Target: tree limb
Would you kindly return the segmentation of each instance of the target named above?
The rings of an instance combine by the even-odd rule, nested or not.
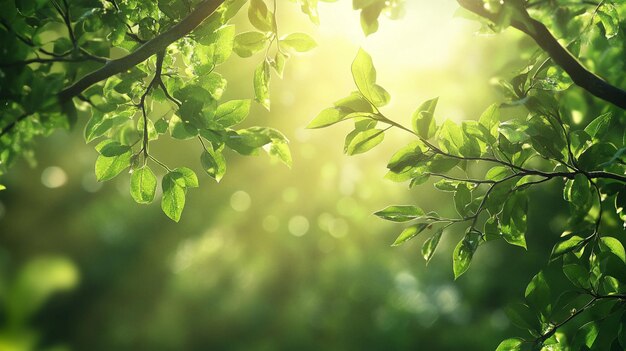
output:
[[[575,57],[564,47],[563,47],[544,24],[532,18],[525,9],[519,7],[519,13],[523,18],[523,20],[513,18],[510,25],[531,37],[543,50],[547,52],[554,62],[564,70],[571,78],[575,84],[597,97],[615,105],[620,108],[626,110],[626,91],[619,88],[609,83],[583,66],[581,62]],[[457,0],[460,6],[479,16],[495,22],[497,21],[499,14],[490,12],[485,8],[482,0]]]
[[[84,76],[79,80],[59,93],[58,97],[61,103],[67,101],[81,93],[90,86],[117,74],[121,73],[144,61],[158,52],[163,51],[172,43],[188,34],[199,25],[216,10],[218,6],[222,4],[225,0],[205,0],[199,4],[191,13],[167,31],[148,41],[130,54],[121,58],[109,61],[102,67]]]

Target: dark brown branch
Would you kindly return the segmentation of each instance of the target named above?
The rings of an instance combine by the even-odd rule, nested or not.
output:
[[[58,94],[60,102],[66,101],[76,96],[92,85],[129,69],[144,61],[158,52],[163,51],[172,43],[188,34],[200,24],[218,8],[225,0],[206,0],[202,2],[186,17],[167,31],[150,40],[128,55],[118,59],[112,60],[107,63],[101,68],[86,75],[72,85],[66,88]]]
[[[609,83],[583,66],[581,62],[575,57],[564,47],[563,47],[544,24],[532,18],[525,9],[520,8],[516,10],[523,20],[513,18],[511,22],[511,26],[523,32],[531,37],[543,50],[547,52],[554,62],[564,70],[571,78],[575,84],[597,97],[615,105],[622,109],[626,109],[626,91],[619,88]],[[490,12],[484,8],[483,0],[457,0],[460,6],[486,19],[496,22],[500,14]]]

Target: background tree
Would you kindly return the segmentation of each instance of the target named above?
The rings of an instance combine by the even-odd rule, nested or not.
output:
[[[624,50],[619,15],[625,8],[612,2],[522,1],[465,1],[458,4],[484,21],[485,30],[500,31],[511,26],[538,43],[519,53],[524,62],[518,75],[501,83],[507,99],[490,107],[475,121],[436,123],[437,98],[424,102],[413,115],[411,127],[406,127],[381,113],[391,95],[376,83],[376,72],[370,56],[361,49],[351,67],[357,91],[320,113],[308,127],[317,128],[354,118],[355,128],[346,139],[345,151],[349,154],[365,153],[382,142],[386,131],[394,127],[410,133],[416,140],[396,153],[389,163],[388,178],[415,186],[436,177],[435,188],[452,193],[458,217],[448,217],[413,206],[391,206],[375,214],[395,222],[415,221],[393,243],[399,245],[427,230],[436,229],[421,248],[425,260],[430,260],[444,232],[466,232],[452,253],[455,278],[466,271],[480,244],[499,239],[526,248],[528,190],[546,181],[562,182],[563,196],[570,204],[571,213],[562,238],[552,249],[551,264],[532,279],[525,292],[526,302],[507,309],[513,323],[529,331],[528,338],[504,340],[498,349],[583,348],[606,349],[623,347],[622,329],[624,265],[626,254],[617,234],[622,219],[625,172],[622,160],[624,137],[621,120],[625,91],[599,77],[598,73],[620,83],[624,75],[615,64]],[[5,4],[3,75],[2,93],[6,108],[2,133],[2,165],[9,166],[18,155],[29,156],[34,136],[50,134],[54,129],[75,124],[79,109],[92,112],[84,132],[87,142],[106,136],[97,146],[96,178],[108,181],[130,167],[130,192],[138,203],[150,203],[156,195],[157,179],[148,162],[163,167],[161,208],[173,220],[180,220],[187,189],[198,186],[198,178],[189,167],[171,169],[149,152],[150,142],[169,131],[173,139],[199,139],[202,166],[209,175],[219,181],[225,173],[224,147],[249,156],[262,148],[285,163],[292,164],[286,138],[275,129],[260,127],[232,129],[247,116],[251,102],[243,100],[220,101],[226,82],[215,70],[233,51],[243,58],[265,49],[265,57],[254,72],[255,100],[269,110],[270,69],[281,76],[288,53],[312,50],[316,43],[306,34],[296,33],[279,36],[275,2],[273,10],[262,1],[250,1],[247,17],[256,30],[237,34],[229,22],[246,1],[205,1],[196,3],[160,2],[152,8],[129,2],[110,2],[99,8],[90,3],[24,2]],[[361,24],[366,35],[377,31],[379,13],[401,14],[397,2],[354,1],[354,8],[361,11]],[[316,1],[301,1],[302,11],[317,22]]]

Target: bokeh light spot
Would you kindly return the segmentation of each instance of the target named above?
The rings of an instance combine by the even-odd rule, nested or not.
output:
[[[303,216],[299,215],[293,217],[289,220],[288,227],[289,232],[293,235],[299,237],[305,235],[308,231],[310,226],[307,218]]]
[[[234,210],[239,212],[243,212],[249,209],[251,204],[251,199],[250,195],[246,192],[240,190],[233,193],[230,199],[230,205]]]
[[[44,169],[41,176],[41,181],[44,186],[48,188],[58,188],[66,184],[67,180],[67,175],[64,170],[59,167],[54,166]]]

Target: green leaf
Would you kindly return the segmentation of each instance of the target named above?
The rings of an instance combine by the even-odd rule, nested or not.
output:
[[[619,34],[620,28],[620,21],[618,12],[614,4],[607,3],[600,3],[602,4],[597,11],[597,15],[605,30],[605,35],[608,40],[614,37]]]
[[[421,252],[423,257],[427,264],[428,264],[431,259],[432,258],[439,243],[443,232],[443,228],[438,230],[438,231],[425,241],[422,247]]]
[[[511,323],[520,328],[535,331],[539,329],[539,322],[537,316],[527,305],[520,303],[514,303],[509,305],[505,308],[505,312],[510,319]]]
[[[550,288],[544,276],[543,272],[539,272],[538,274],[534,276],[530,283],[527,286],[525,292],[525,297],[530,307],[534,308],[536,311],[541,312],[545,314],[549,309],[550,303]]]
[[[566,253],[579,249],[581,244],[584,242],[584,238],[579,236],[573,235],[568,237],[567,236],[567,240],[557,243],[553,248],[551,255],[551,259],[554,259]]]
[[[352,92],[350,95],[335,102],[334,106],[338,108],[344,109],[350,112],[364,112],[373,113],[374,110],[370,102],[359,92]]]
[[[578,159],[579,163],[579,166],[587,171],[602,170],[603,166],[606,162],[610,161],[617,152],[617,148],[613,144],[606,142],[599,142],[592,145],[583,152]]]
[[[484,230],[485,240],[487,241],[496,240],[502,238],[502,236],[498,219],[494,216],[495,217],[491,217],[485,221],[484,226]]]
[[[486,128],[489,132],[492,137],[497,138],[498,134],[498,128],[500,117],[500,113],[498,104],[493,104],[487,108],[479,118],[479,123]]]
[[[292,166],[292,159],[291,152],[289,148],[288,143],[284,141],[274,139],[270,144],[266,145],[268,154],[272,157],[280,161],[288,167],[291,168]]]
[[[360,16],[360,21],[363,32],[366,36],[375,33],[378,29],[379,25],[378,18],[380,14],[385,7],[385,2],[379,1],[369,1],[367,6],[363,7]]]
[[[282,79],[284,70],[288,56],[282,52],[278,51],[275,55],[274,59],[270,62],[271,66],[275,71],[278,76]]]
[[[84,137],[87,143],[88,143],[104,135],[115,127],[131,120],[132,116],[134,115],[134,111],[129,110],[117,113],[112,113],[104,114],[97,110],[93,109],[92,116],[86,124],[84,132]]]
[[[361,154],[370,150],[379,144],[384,140],[384,130],[378,129],[367,129],[369,130],[361,131],[357,132],[347,145],[346,150],[346,154],[351,155]]]
[[[235,25],[228,25],[220,28],[209,35],[203,36],[197,39],[201,44],[210,46],[213,50],[213,56],[208,58],[211,65],[215,64],[216,65],[221,64],[229,58],[234,48],[235,32]]]
[[[525,234],[527,226],[526,221],[527,221],[528,201],[525,195],[518,193],[513,193],[505,203],[503,210],[500,217],[501,230],[504,238],[508,243],[522,247],[526,249],[526,245]]]
[[[348,116],[350,112],[343,108],[333,107],[322,110],[309,124],[305,127],[309,129],[323,128],[334,124],[344,120],[346,116]]]
[[[238,55],[243,58],[249,57],[258,52],[262,50],[265,46],[268,40],[267,35],[263,33],[252,31],[238,34],[235,38],[234,41],[233,51]]]
[[[144,167],[134,170],[131,175],[130,186],[131,197],[139,204],[149,204],[154,200],[157,183],[157,178],[148,166],[142,166]]]
[[[502,166],[497,166],[492,168],[486,173],[485,178],[486,180],[500,181],[511,175],[512,175],[512,173],[510,169],[506,167]]]
[[[584,345],[591,349],[599,333],[599,329],[597,324],[594,320],[585,324],[579,328],[574,337],[572,341],[572,346],[582,350],[582,346]]]
[[[169,123],[163,118],[160,119],[156,121],[154,125],[155,129],[158,134],[162,134],[166,133],[169,127]]]
[[[371,57],[363,49],[359,49],[359,51],[351,66],[353,78],[358,89],[365,98],[375,106],[381,107],[387,104],[390,99],[389,93],[383,88],[376,84],[376,72]]]
[[[176,222],[180,220],[181,215],[185,205],[185,197],[186,189],[183,184],[187,183],[180,172],[169,172],[162,178],[162,186],[163,194],[161,203],[161,207],[163,211],[168,217]]]
[[[523,339],[517,338],[511,338],[503,341],[499,344],[496,350],[497,351],[521,351],[522,349],[523,343]]]
[[[268,10],[267,6],[263,0],[251,0],[248,11],[248,17],[251,24],[258,29],[265,32],[269,32],[274,30],[274,24],[273,13]]]
[[[201,154],[201,164],[203,169],[207,174],[218,182],[222,179],[225,173],[226,169],[226,163],[225,159],[223,155],[220,151],[214,151],[210,147]]]
[[[398,205],[394,206],[390,206],[373,214],[379,217],[386,220],[396,222],[404,222],[409,221],[415,219],[424,215],[424,211],[420,208],[415,206],[409,205]]]
[[[443,151],[449,154],[460,156],[466,156],[461,154],[461,150],[464,146],[465,138],[462,129],[455,123],[447,119],[442,126],[439,133],[439,143]]]
[[[435,99],[428,100],[420,105],[417,110],[413,113],[412,120],[413,130],[420,136],[425,139],[428,139],[434,136],[436,131],[436,123],[434,117],[434,112],[437,106],[438,98],[433,98]]]
[[[395,153],[390,160],[387,167],[391,172],[398,173],[403,173],[419,166],[425,166],[429,158],[429,157],[422,152],[422,144],[419,142],[413,142]]]
[[[398,246],[413,238],[419,234],[426,229],[430,225],[427,223],[421,223],[405,228],[401,233],[396,239],[392,245],[393,246]]]
[[[583,266],[579,264],[565,264],[563,267],[563,271],[565,275],[576,287],[583,288],[587,288],[590,286],[589,281],[590,271]]]
[[[462,183],[457,185],[456,190],[454,196],[454,200],[455,208],[459,215],[463,217],[467,216],[468,212],[466,209],[467,205],[472,201],[472,195],[470,190],[466,184]]]
[[[474,254],[478,247],[480,242],[480,234],[475,232],[468,232],[465,236],[456,246],[453,253],[453,269],[455,280],[465,273],[469,267]]]
[[[96,160],[95,167],[95,174],[98,181],[105,181],[113,178],[130,166],[130,160],[132,155],[132,151],[130,147],[126,145],[122,145],[118,142],[110,140],[105,140],[96,146],[96,149],[100,154]]]
[[[612,237],[604,236],[600,238],[600,246],[604,249],[612,253],[616,256],[623,262],[626,264],[626,252],[622,243],[617,239]]]
[[[169,125],[170,134],[174,139],[186,140],[194,138],[198,135],[198,128],[197,128],[187,121],[183,121],[182,119],[175,115],[170,118]]]
[[[219,105],[216,111],[214,119],[218,123],[225,128],[233,126],[241,122],[248,116],[250,109],[250,100],[232,100]]]
[[[255,100],[258,102],[269,111],[270,109],[270,94],[269,90],[270,80],[270,66],[266,59],[260,64],[258,65],[254,73],[254,81]]]
[[[1,184],[0,185],[0,191],[6,190],[6,186]]]
[[[304,33],[292,33],[288,35],[281,38],[279,42],[280,46],[288,50],[299,52],[306,52],[311,50],[317,46],[316,42],[308,35]]]
[[[608,112],[599,116],[590,123],[585,127],[584,131],[588,133],[592,138],[601,139],[606,133],[609,129],[612,119],[612,113]]]
[[[176,178],[180,185],[186,188],[194,188],[199,186],[198,178],[194,171],[186,167],[180,167],[169,172],[173,174],[177,174],[181,177]],[[179,183],[181,179],[184,183]]]

